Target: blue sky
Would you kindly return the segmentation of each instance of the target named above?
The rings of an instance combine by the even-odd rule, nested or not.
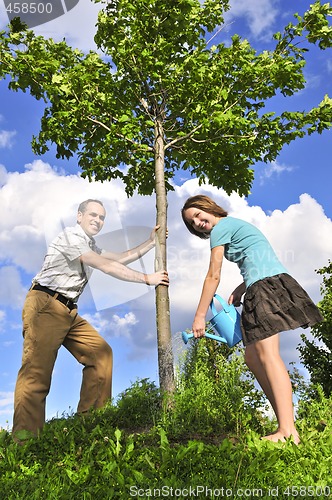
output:
[[[99,241],[107,247],[120,249],[146,238],[154,225],[155,213],[155,197],[142,198],[137,195],[128,200],[119,181],[110,184],[90,183],[82,179],[76,161],[57,161],[53,150],[38,158],[32,153],[30,143],[32,135],[38,132],[43,106],[28,95],[7,91],[7,82],[0,81],[0,259],[0,426],[10,428],[12,421],[14,388],[22,353],[21,311],[25,295],[32,278],[40,268],[47,244],[63,224],[74,224],[78,203],[89,196],[103,199],[107,209],[107,219]],[[331,131],[296,141],[284,149],[274,164],[256,164],[252,193],[245,199],[234,193],[228,197],[223,191],[207,186],[201,189],[195,179],[177,177],[175,191],[169,195],[169,223],[168,262],[170,275],[171,318],[175,353],[184,348],[178,332],[190,327],[209,258],[209,245],[186,233],[179,216],[180,209],[187,197],[201,192],[211,195],[233,215],[243,218],[257,225],[268,237],[285,265],[307,290],[316,302],[320,299],[320,278],[314,270],[326,265],[332,253],[331,152]],[[155,321],[154,291],[144,286],[123,283],[95,273],[79,304],[80,313],[90,320],[111,345],[114,352],[114,373],[113,396],[117,395],[139,377],[158,381]],[[292,20],[293,11],[301,13],[312,3],[304,0],[294,2],[269,0],[233,0],[223,35],[226,39],[236,32],[248,39],[257,50],[272,48],[271,35]],[[275,98],[269,106],[277,112],[287,109],[307,110],[320,102],[327,93],[332,97],[332,52],[312,48],[305,71],[307,87],[291,99]],[[60,18],[35,28],[36,33],[59,39],[66,38],[69,44],[87,50],[94,48],[93,37],[99,6],[85,0],[80,0],[77,6]],[[81,367],[64,349],[60,349],[47,402],[47,418],[76,409],[81,381]],[[281,334],[281,349],[286,363],[299,361],[296,349],[301,331]],[[226,297],[240,281],[236,266],[225,263],[219,293]],[[153,271],[153,258],[153,253],[137,264],[137,269]],[[2,29],[7,23],[4,3],[0,0],[0,23]]]

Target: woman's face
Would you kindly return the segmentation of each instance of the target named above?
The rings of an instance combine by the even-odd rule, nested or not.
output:
[[[191,225],[197,232],[206,233],[210,233],[214,226],[216,225],[220,218],[213,215],[198,208],[192,207],[184,211],[184,216],[189,225]]]

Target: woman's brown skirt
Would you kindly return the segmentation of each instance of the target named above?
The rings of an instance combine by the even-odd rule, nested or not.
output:
[[[245,293],[241,321],[243,341],[245,346],[273,335],[279,332],[295,329],[300,327],[306,328],[322,321],[323,318],[319,310],[307,293],[295,279],[287,274],[280,274],[274,276],[265,278],[256,282],[249,287]]]

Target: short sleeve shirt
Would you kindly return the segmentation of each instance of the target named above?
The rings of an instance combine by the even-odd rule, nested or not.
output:
[[[217,225],[213,228],[210,234],[210,243],[211,249],[215,247],[223,245],[225,249],[224,254],[226,259],[237,264],[239,268],[247,288],[255,282],[261,279],[283,273],[287,273],[286,268],[281,264],[274,251],[267,239],[260,230],[253,225],[245,221],[232,217],[228,216],[221,219]]]
[[[96,246],[95,240],[91,238],[84,232],[79,224],[74,227],[67,227],[52,241],[48,248],[41,271],[35,277],[33,281],[49,288],[76,302],[83,291],[92,273],[92,269],[81,262],[80,256],[91,250],[101,254],[102,250]]]

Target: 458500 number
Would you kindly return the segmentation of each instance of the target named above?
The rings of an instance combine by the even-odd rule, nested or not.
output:
[[[288,486],[283,492],[284,497],[306,497],[304,498],[313,497],[330,497],[332,490],[329,486]]]
[[[33,2],[15,2],[11,3],[6,6],[6,11],[10,14],[19,14],[17,15],[24,14],[42,14],[46,13],[48,14],[52,13],[53,7],[51,3]]]

